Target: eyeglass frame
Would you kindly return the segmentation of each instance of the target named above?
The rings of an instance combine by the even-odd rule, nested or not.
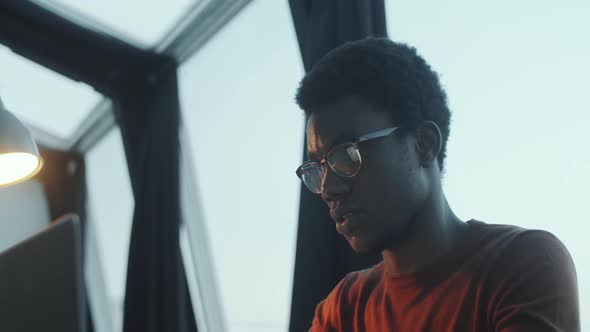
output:
[[[385,137],[394,133],[396,130],[402,127],[389,127],[376,131],[354,138],[350,141],[343,142],[335,145],[326,153],[322,157],[319,161],[308,160],[299,166],[296,171],[296,175],[303,181],[301,169],[305,166],[314,163],[318,163],[322,169],[322,175],[325,171],[325,164],[327,163],[330,169],[337,175],[344,178],[351,178],[357,175],[360,170],[362,166],[362,155],[358,147],[358,143],[364,142],[375,139]],[[348,176],[339,174],[333,168],[326,160],[329,155],[335,148],[347,144],[351,144],[358,150],[359,156],[359,166],[357,171],[353,174]]]

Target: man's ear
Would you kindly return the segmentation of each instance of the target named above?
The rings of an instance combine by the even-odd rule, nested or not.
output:
[[[424,167],[429,167],[435,163],[442,148],[442,134],[440,129],[436,123],[432,121],[428,121],[420,125],[416,131],[416,140],[420,165]]]

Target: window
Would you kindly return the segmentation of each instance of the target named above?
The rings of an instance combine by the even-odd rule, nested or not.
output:
[[[37,0],[41,3],[47,5],[53,10],[63,14],[63,9],[71,13],[81,23],[88,23],[92,26],[106,27],[118,38],[135,41],[141,45],[152,46],[156,44],[192,6],[199,4],[199,0],[148,1],[134,0],[121,1],[111,0],[92,0],[88,1],[66,0]]]
[[[85,84],[73,81],[36,63],[14,53],[10,49],[0,45],[0,95],[7,109],[28,124],[32,125],[63,138],[69,137],[94,106],[100,100],[101,95]]]
[[[585,14],[590,8],[586,2],[559,6],[554,3],[499,1],[487,3],[460,1],[449,3],[399,1],[388,3],[389,34],[394,40],[407,42],[414,46],[440,74],[448,95],[453,116],[448,152],[447,172],[444,181],[449,202],[463,219],[475,218],[490,223],[516,224],[528,228],[540,228],[550,231],[560,238],[570,252],[576,265],[580,295],[582,330],[590,330],[590,267],[590,261],[585,258],[588,223],[586,188],[590,187],[590,155],[584,152],[590,135],[586,127],[590,119],[586,79],[590,74],[586,59],[590,58],[589,24]]]
[[[88,229],[96,233],[91,235],[94,239],[100,261],[98,262],[104,271],[106,291],[115,326],[114,331],[122,331],[123,305],[126,283],[128,253],[134,204],[127,166],[119,128],[113,130],[88,152],[86,159],[87,168],[89,220],[92,224]]]
[[[212,249],[212,260],[216,270],[224,314],[230,331],[284,331],[288,329],[296,238],[300,183],[293,171],[301,162],[303,144],[304,116],[294,102],[295,89],[303,75],[303,68],[287,1],[264,0],[251,3],[218,34],[180,68],[180,94],[184,123],[190,142],[203,213]]]

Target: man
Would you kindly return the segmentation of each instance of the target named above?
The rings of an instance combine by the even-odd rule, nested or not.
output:
[[[319,194],[328,206],[337,230],[359,254],[382,253],[383,261],[370,269],[349,273],[317,307],[311,331],[494,331],[498,332],[551,331],[580,331],[576,275],[571,257],[560,241],[548,232],[529,230],[507,225],[494,225],[474,220],[463,222],[454,214],[443,193],[441,182],[449,132],[450,112],[437,75],[413,48],[385,39],[370,38],[345,44],[326,55],[302,80],[296,97],[298,103],[308,116],[307,129],[308,160],[296,172],[311,192]]]

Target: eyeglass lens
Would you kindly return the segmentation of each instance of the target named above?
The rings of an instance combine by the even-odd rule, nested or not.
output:
[[[354,144],[343,144],[334,147],[329,153],[327,157],[327,162],[331,169],[338,175],[344,177],[352,177],[360,170],[361,162],[360,152]],[[301,178],[309,190],[315,193],[321,193],[322,189],[323,171],[321,164],[318,162],[304,164],[300,171]]]

